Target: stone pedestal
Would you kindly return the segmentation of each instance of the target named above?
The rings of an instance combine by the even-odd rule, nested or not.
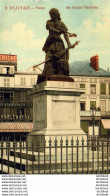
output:
[[[32,91],[30,91],[30,95],[33,96],[33,129],[28,136],[28,142],[33,141],[35,145],[36,144],[37,144],[39,140],[41,144],[43,139],[39,139],[41,135],[44,140],[45,137],[46,141],[48,141],[50,137],[54,139],[51,140],[54,141],[56,136],[59,141],[60,141],[61,137],[63,137],[64,141],[67,137],[69,141],[69,138],[73,137],[75,142],[77,139],[82,140],[82,137],[86,139],[86,135],[85,133],[80,127],[80,95],[85,92],[84,91],[76,87],[74,82],[61,81],[45,81],[34,86]]]

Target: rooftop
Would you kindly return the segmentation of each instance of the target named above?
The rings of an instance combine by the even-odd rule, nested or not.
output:
[[[6,123],[0,123],[0,132],[30,132],[33,128],[33,123],[28,123],[22,122],[24,123],[19,123],[13,122],[15,123],[9,122],[11,123],[7,122],[4,122]]]
[[[26,72],[15,71],[15,74],[18,75],[38,75],[38,73],[34,71],[33,72],[29,72],[25,71]]]
[[[70,69],[69,74],[71,76],[84,76],[99,77],[110,77],[110,72],[107,71],[101,68],[99,68],[99,71],[95,71],[95,70],[91,65],[89,61],[74,61],[76,62],[72,62],[70,65]]]

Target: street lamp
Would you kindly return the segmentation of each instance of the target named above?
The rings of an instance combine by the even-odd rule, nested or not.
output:
[[[95,147],[94,134],[95,136],[95,120],[96,108],[93,104],[90,109],[92,122],[93,132],[92,137],[93,135],[93,152],[96,148]]]
[[[94,128],[95,124],[95,120],[96,108],[93,104],[90,109],[92,122],[93,130],[93,135],[92,133],[94,139],[94,137],[95,133],[94,135],[95,131]]]

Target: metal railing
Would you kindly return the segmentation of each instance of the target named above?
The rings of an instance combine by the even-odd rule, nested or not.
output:
[[[12,120],[17,121],[30,120],[33,118],[29,115],[10,115],[6,114],[8,115],[5,114],[4,115],[0,115],[0,121],[4,121],[2,120],[6,121],[4,120],[8,121]]]
[[[101,116],[105,116],[110,117],[110,111],[101,111]]]
[[[90,116],[91,118],[91,112],[89,111],[80,111],[80,116]],[[95,116],[99,116],[100,117],[101,116],[101,112],[100,111],[96,111]]]
[[[71,136],[45,136],[47,137],[41,136],[36,136],[36,142],[29,140],[21,141],[23,140],[15,141],[17,140],[12,141],[8,138],[7,140],[2,137],[0,143],[0,174],[6,173],[11,174],[83,174],[106,173],[110,173],[110,139],[90,138],[86,139],[80,138],[75,138]]]

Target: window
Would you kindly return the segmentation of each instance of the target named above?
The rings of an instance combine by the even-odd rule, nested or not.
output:
[[[6,93],[8,92],[4,93],[4,101],[9,102],[10,100],[10,93]]]
[[[7,75],[11,74],[10,73],[10,68],[8,67],[7,66],[6,71]]]
[[[100,94],[106,94],[106,84],[102,83],[101,85],[100,83]]]
[[[108,111],[110,111],[110,100],[108,100]]]
[[[108,91],[110,95],[110,84],[108,84],[109,85],[108,88],[109,88]]]
[[[13,102],[14,100],[14,92],[10,92],[10,101]]]
[[[25,90],[24,92],[20,92],[20,102],[27,102],[25,101],[29,98],[27,98],[27,94]]]
[[[26,78],[23,78],[22,76],[21,81],[21,85],[26,85]]]
[[[90,101],[90,108],[91,108],[93,104],[95,108],[96,106],[96,101]]]
[[[3,68],[1,66],[0,68],[0,74],[4,73],[3,72]]]
[[[10,68],[10,74],[14,74],[14,69],[12,68],[14,67]]]
[[[31,78],[31,85],[35,85],[36,83],[36,79],[35,78]]]
[[[19,112],[20,115],[24,115],[24,108],[21,108]]]
[[[14,92],[0,92],[0,101],[3,102],[13,102],[14,98]]]
[[[4,96],[3,92],[0,92],[0,101],[3,102],[4,100]]]
[[[85,102],[80,102],[80,109],[81,111],[85,111]]]
[[[80,84],[80,88],[85,88],[85,84]]]
[[[100,103],[101,112],[106,111],[106,100],[101,100]]]
[[[9,87],[10,85],[10,78],[4,78],[4,87]]]
[[[95,126],[99,126],[99,121],[95,120],[94,123]],[[92,120],[89,121],[89,126],[92,126],[93,124]]]
[[[90,84],[90,94],[96,94],[96,84]]]

